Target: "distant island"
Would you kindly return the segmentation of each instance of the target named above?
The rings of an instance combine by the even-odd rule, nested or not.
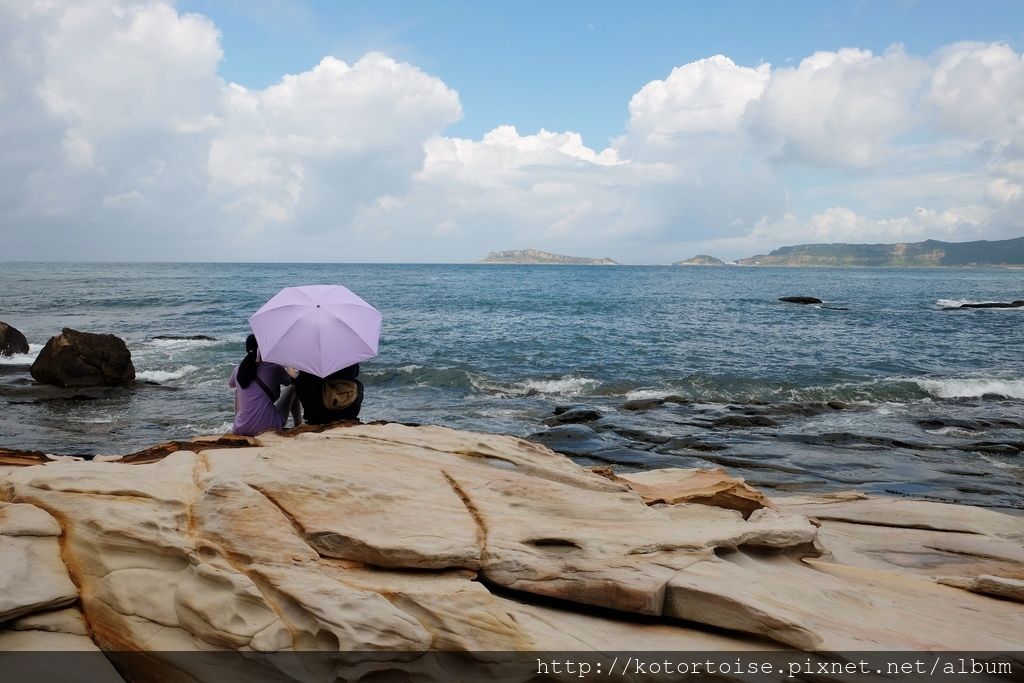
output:
[[[881,244],[806,244],[779,248],[767,254],[738,259],[735,263],[742,265],[813,266],[934,267],[1009,266],[1024,267],[1024,237],[1005,240],[953,243],[931,240],[913,243]]]
[[[609,258],[591,258],[561,255],[532,249],[490,252],[485,259],[478,262],[484,264],[535,264],[558,265],[618,265],[616,261]]]
[[[676,262],[674,265],[681,266],[720,266],[727,265],[722,260],[712,256],[703,254],[701,254],[685,260]]]

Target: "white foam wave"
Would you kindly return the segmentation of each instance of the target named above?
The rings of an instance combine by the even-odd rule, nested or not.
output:
[[[566,376],[558,379],[548,380],[526,380],[519,385],[528,392],[534,392],[544,394],[567,395],[579,395],[601,384],[598,380],[573,376]]]
[[[24,354],[15,354],[8,356],[0,356],[0,365],[31,365],[34,360],[43,347],[43,345],[29,343],[29,352]]]
[[[176,370],[146,370],[136,373],[136,380],[143,381],[166,382],[172,380],[179,379],[189,373],[197,371],[199,368],[193,365],[186,365]]]
[[[147,344],[161,349],[173,351],[186,351],[192,349],[204,348],[219,345],[227,344],[231,340],[211,339],[150,339]]]
[[[672,392],[656,389],[636,389],[630,391],[625,394],[625,399],[630,400],[637,400],[660,399],[672,395]]]
[[[961,378],[957,379],[918,379],[914,380],[922,389],[931,394],[940,398],[976,398],[987,394],[996,395],[1012,398],[1024,399],[1024,380],[1011,380],[992,378]]]

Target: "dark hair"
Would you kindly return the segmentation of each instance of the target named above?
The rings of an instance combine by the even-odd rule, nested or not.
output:
[[[239,365],[236,377],[237,384],[244,389],[248,387],[256,376],[257,370],[257,356],[258,344],[255,335],[250,334],[247,338],[245,344],[247,353]]]

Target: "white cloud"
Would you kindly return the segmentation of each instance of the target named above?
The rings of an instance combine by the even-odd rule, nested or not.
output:
[[[1002,140],[1020,135],[1024,130],[1024,57],[1005,44],[991,44],[966,42],[952,45],[940,50],[937,55],[938,60],[928,89],[927,100],[936,110],[940,125],[952,132],[981,140],[991,139]]]
[[[603,149],[588,147],[574,130],[525,132],[500,124],[478,139],[448,137],[444,129],[463,115],[458,94],[439,77],[374,52],[350,64],[331,56],[260,91],[225,82],[217,72],[223,55],[220,32],[209,19],[160,0],[84,0],[72,3],[0,0],[0,229],[12,258],[267,258],[453,260],[476,258],[491,249],[529,246],[642,261],[670,261],[687,254],[666,253],[689,241],[738,251],[788,242],[868,241],[1009,236],[1024,222],[1024,68],[1021,55],[1005,44],[957,43],[920,57],[895,46],[880,54],[853,48],[818,53],[787,66],[742,65],[721,54],[681,65],[633,94],[624,133]]]
[[[873,218],[862,215],[846,207],[833,207],[803,219],[792,213],[788,213],[774,220],[766,219],[759,221],[752,231],[728,246],[739,253],[763,253],[780,245],[803,243],[865,243],[910,242],[928,239],[953,239],[959,241],[983,237],[983,228],[993,215],[988,207],[972,205],[947,208],[940,212],[917,206],[910,214],[894,217]]]
[[[667,79],[651,81],[632,97],[629,104],[629,132],[647,144],[663,144],[687,135],[706,133],[728,134],[736,130],[748,104],[760,97],[770,77],[770,65],[763,64],[755,68],[739,66],[726,56],[714,55],[673,69]]]
[[[890,159],[892,140],[911,129],[919,119],[914,107],[917,92],[927,77],[927,66],[924,60],[906,55],[898,45],[878,57],[870,51],[846,48],[835,52],[818,52],[801,61],[797,67],[776,69],[762,96],[751,106],[749,125],[758,144],[765,146],[773,157],[782,162],[862,167],[882,163]]]
[[[424,161],[424,142],[462,114],[457,94],[439,80],[409,65],[372,53],[351,65],[329,56],[308,72],[285,76],[279,83],[259,92],[232,85],[225,91],[225,123],[211,142],[208,166],[211,190],[220,198],[227,213],[240,213],[250,223],[288,223],[303,217],[312,230],[347,223],[356,207],[380,195],[403,190]]]

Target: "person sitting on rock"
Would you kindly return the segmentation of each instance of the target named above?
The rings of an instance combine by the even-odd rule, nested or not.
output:
[[[253,436],[269,430],[279,430],[285,427],[289,413],[293,416],[295,427],[301,424],[299,405],[295,398],[295,388],[292,384],[292,378],[286,369],[274,363],[260,361],[257,338],[250,334],[246,340],[246,355],[230,376],[228,386],[235,389],[235,417],[232,430],[235,434]]]
[[[299,372],[295,379],[295,383],[298,399],[302,406],[303,418],[307,423],[320,425],[341,420],[357,420],[364,395],[364,385],[357,379],[360,365],[356,364],[339,370],[323,379],[305,372]]]

